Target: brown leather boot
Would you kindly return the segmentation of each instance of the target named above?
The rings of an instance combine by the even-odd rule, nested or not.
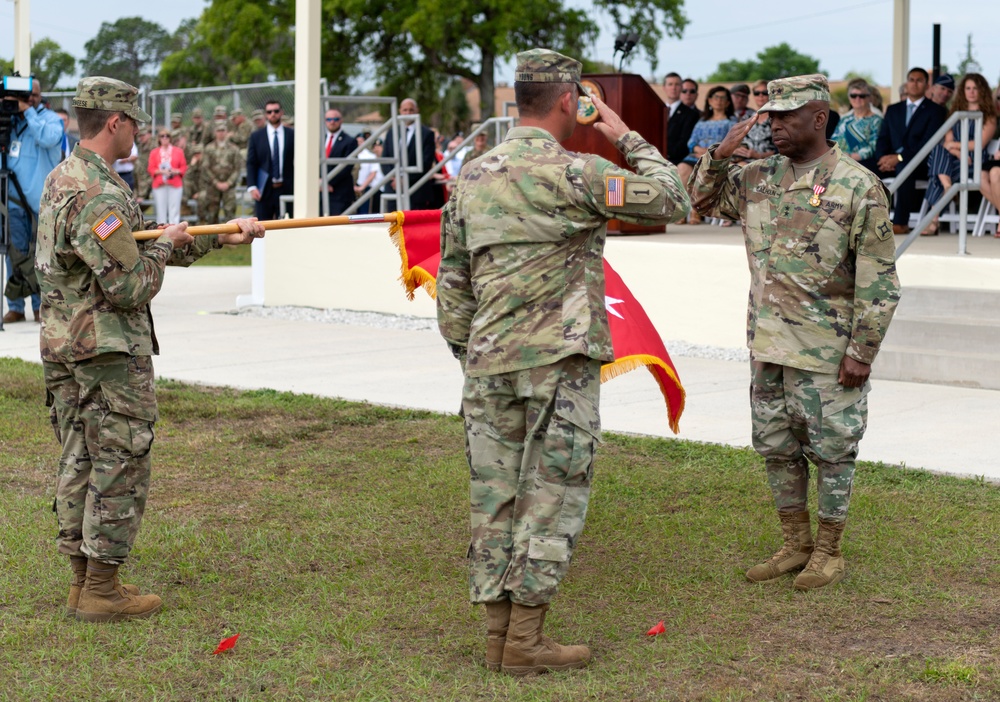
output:
[[[545,617],[550,605],[529,606],[512,603],[509,626],[502,661],[502,670],[510,675],[520,676],[585,667],[590,658],[590,649],[584,645],[562,646],[542,634]]]
[[[814,548],[808,511],[800,512],[779,512],[784,542],[782,548],[766,561],[747,570],[746,577],[752,582],[764,582],[778,578],[789,572],[803,568],[809,560]]]
[[[504,650],[511,614],[511,603],[508,598],[499,602],[488,603],[485,605],[487,617],[487,639],[486,662],[487,668],[493,671],[500,671],[502,663]]]
[[[67,618],[75,618],[76,613],[81,593],[86,581],[87,565],[87,558],[82,556],[77,557],[70,557],[70,562],[73,573],[65,613]],[[134,595],[140,594],[140,590],[136,585],[128,584],[121,585],[125,590]]]
[[[840,544],[846,522],[820,519],[818,529],[816,546],[806,568],[794,579],[793,586],[799,590],[808,590],[820,588],[837,583],[843,579],[846,571],[845,564],[840,548]]]
[[[87,565],[87,578],[77,605],[76,618],[81,621],[98,622],[108,622],[149,617],[161,608],[162,602],[158,596],[133,594],[120,584],[117,577],[118,566],[107,565],[90,559]]]

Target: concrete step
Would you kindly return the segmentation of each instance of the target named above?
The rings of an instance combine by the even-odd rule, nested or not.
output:
[[[1000,320],[965,317],[897,316],[893,320],[886,335],[883,346],[911,347],[945,352],[990,354],[1000,352]]]
[[[1000,292],[954,288],[936,288],[912,286],[904,286],[893,324],[901,317],[922,317],[969,318],[979,320],[990,320],[1000,322]]]
[[[1000,353],[961,353],[916,347],[883,345],[873,365],[872,377],[878,379],[960,386],[965,387],[1000,390]],[[1000,408],[1000,397],[998,397],[998,408]]]

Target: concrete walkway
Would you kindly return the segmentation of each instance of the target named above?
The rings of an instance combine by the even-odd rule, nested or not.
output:
[[[401,331],[311,322],[299,322],[224,314],[234,309],[236,296],[250,291],[250,269],[238,267],[194,267],[186,269],[171,268],[153,307],[162,354],[155,361],[158,376],[184,381],[247,388],[267,388],[444,412],[456,411],[460,395],[459,367],[435,332]],[[870,398],[869,430],[861,446],[861,459],[1000,480],[1000,463],[996,427],[1000,411],[1000,392],[890,381],[875,381]],[[679,438],[738,446],[749,445],[748,364],[678,356],[673,359],[688,395]],[[661,394],[651,376],[640,369],[603,385],[602,418],[606,430],[671,437]],[[38,327],[35,323],[17,323],[0,333],[0,355],[38,362]]]

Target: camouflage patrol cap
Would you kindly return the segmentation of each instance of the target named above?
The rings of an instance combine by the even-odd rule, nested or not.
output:
[[[227,123],[223,120],[216,120],[214,123],[214,130],[217,131],[224,130],[228,131],[228,127]]]
[[[820,74],[812,74],[772,80],[768,84],[769,101],[756,111],[761,112],[787,112],[799,109],[811,101],[822,101],[829,102],[830,96],[827,78]]]
[[[171,114],[170,119],[171,122],[181,122],[182,120],[182,113],[176,112]]]
[[[199,107],[195,107],[191,112],[191,116],[194,117],[203,117],[203,112],[201,108]]]
[[[264,113],[262,109],[254,109],[251,114],[251,119],[255,120],[259,118],[264,118]]]
[[[217,105],[214,109],[214,115],[217,116],[221,115],[225,116],[227,113],[226,107],[222,105]]]
[[[138,107],[138,89],[128,83],[112,78],[100,76],[86,77],[79,82],[76,95],[72,102],[74,108],[102,110],[117,112],[122,112],[138,122],[150,122],[152,117]]]
[[[518,53],[515,77],[515,82],[536,83],[552,82],[557,83],[571,83],[576,84],[581,95],[589,94],[580,82],[581,74],[581,62],[547,49],[537,48],[527,51]]]
[[[230,116],[234,117],[237,116],[241,116],[244,114],[242,109],[240,108],[235,108],[230,112]]]

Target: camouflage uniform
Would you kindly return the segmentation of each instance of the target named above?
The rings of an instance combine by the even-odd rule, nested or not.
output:
[[[247,150],[249,139],[253,129],[253,125],[250,120],[244,118],[238,126],[234,121],[236,116],[243,116],[242,109],[237,109],[232,112],[229,137],[229,141],[238,147],[241,154],[241,163],[245,166]]]
[[[188,129],[188,149],[192,148],[195,144],[205,144],[207,136],[209,143],[212,139],[213,135],[203,118],[198,124],[193,121],[193,117],[202,117],[204,112],[199,108],[194,108],[191,113],[192,119],[192,124]],[[190,153],[186,152],[185,155],[190,161]]]
[[[152,139],[147,139],[144,144],[141,140],[137,140],[138,157],[134,173],[135,173],[136,188],[135,193],[137,199],[142,200],[149,199],[151,195],[151,187],[152,179],[148,171],[148,167],[149,157],[153,147],[153,143]],[[149,126],[145,126],[142,129],[149,131]]]
[[[689,185],[693,206],[703,214],[716,211],[726,218],[742,220],[751,277],[747,332],[752,361],[751,401],[754,447],[765,459],[769,481],[779,512],[806,511],[809,458],[818,466],[819,518],[838,521],[846,518],[858,445],[866,429],[868,382],[859,388],[843,387],[837,377],[844,354],[862,363],[872,364],[899,300],[899,288],[886,192],[879,178],[831,145],[815,169],[796,179],[790,159],[780,155],[738,166],[713,158],[714,147],[699,159]],[[829,100],[827,92],[812,88],[811,76],[771,81],[771,101],[761,111],[797,109],[809,100]]]
[[[143,516],[150,478],[150,450],[157,413],[151,356],[158,353],[149,304],[162,285],[165,264],[187,265],[218,245],[216,236],[201,237],[178,251],[166,236],[139,244],[130,233],[145,228],[138,204],[127,186],[102,157],[78,144],[69,158],[57,166],[47,178],[41,211],[36,263],[42,294],[40,346],[52,422],[62,449],[56,487],[59,551],[72,557],[84,556],[116,566],[128,556]],[[135,106],[137,89],[110,78],[88,78],[81,81],[74,108],[118,111],[131,104],[130,117],[145,122],[151,118]]]
[[[204,188],[204,147],[200,144],[195,144],[191,149],[191,158],[187,163],[187,168],[183,180],[183,205],[187,206],[188,200],[193,199],[197,200],[200,213],[202,207]]]
[[[525,605],[545,604],[554,596],[583,528],[590,489],[594,451],[600,436],[599,375],[601,362],[614,360],[605,307],[602,259],[607,221],[612,218],[644,224],[658,224],[683,218],[689,203],[676,169],[636,132],[625,134],[616,145],[639,175],[597,156],[567,152],[549,133],[537,127],[516,127],[498,147],[465,167],[442,214],[441,259],[437,280],[438,328],[464,366],[463,406],[471,481],[470,597],[475,604],[506,600]],[[544,80],[572,82],[578,79],[579,63],[575,68]],[[543,49],[519,55],[519,63],[529,66]],[[539,82],[537,73],[518,71],[518,81]]]
[[[202,162],[203,184],[203,195],[200,201],[203,222],[209,224],[228,221],[235,216],[236,200],[236,184],[242,172],[245,162],[241,157],[239,148],[228,141],[221,143],[215,141],[205,148]],[[230,185],[227,190],[221,191],[216,187],[216,182],[226,182]],[[221,204],[222,216],[218,216]]]

